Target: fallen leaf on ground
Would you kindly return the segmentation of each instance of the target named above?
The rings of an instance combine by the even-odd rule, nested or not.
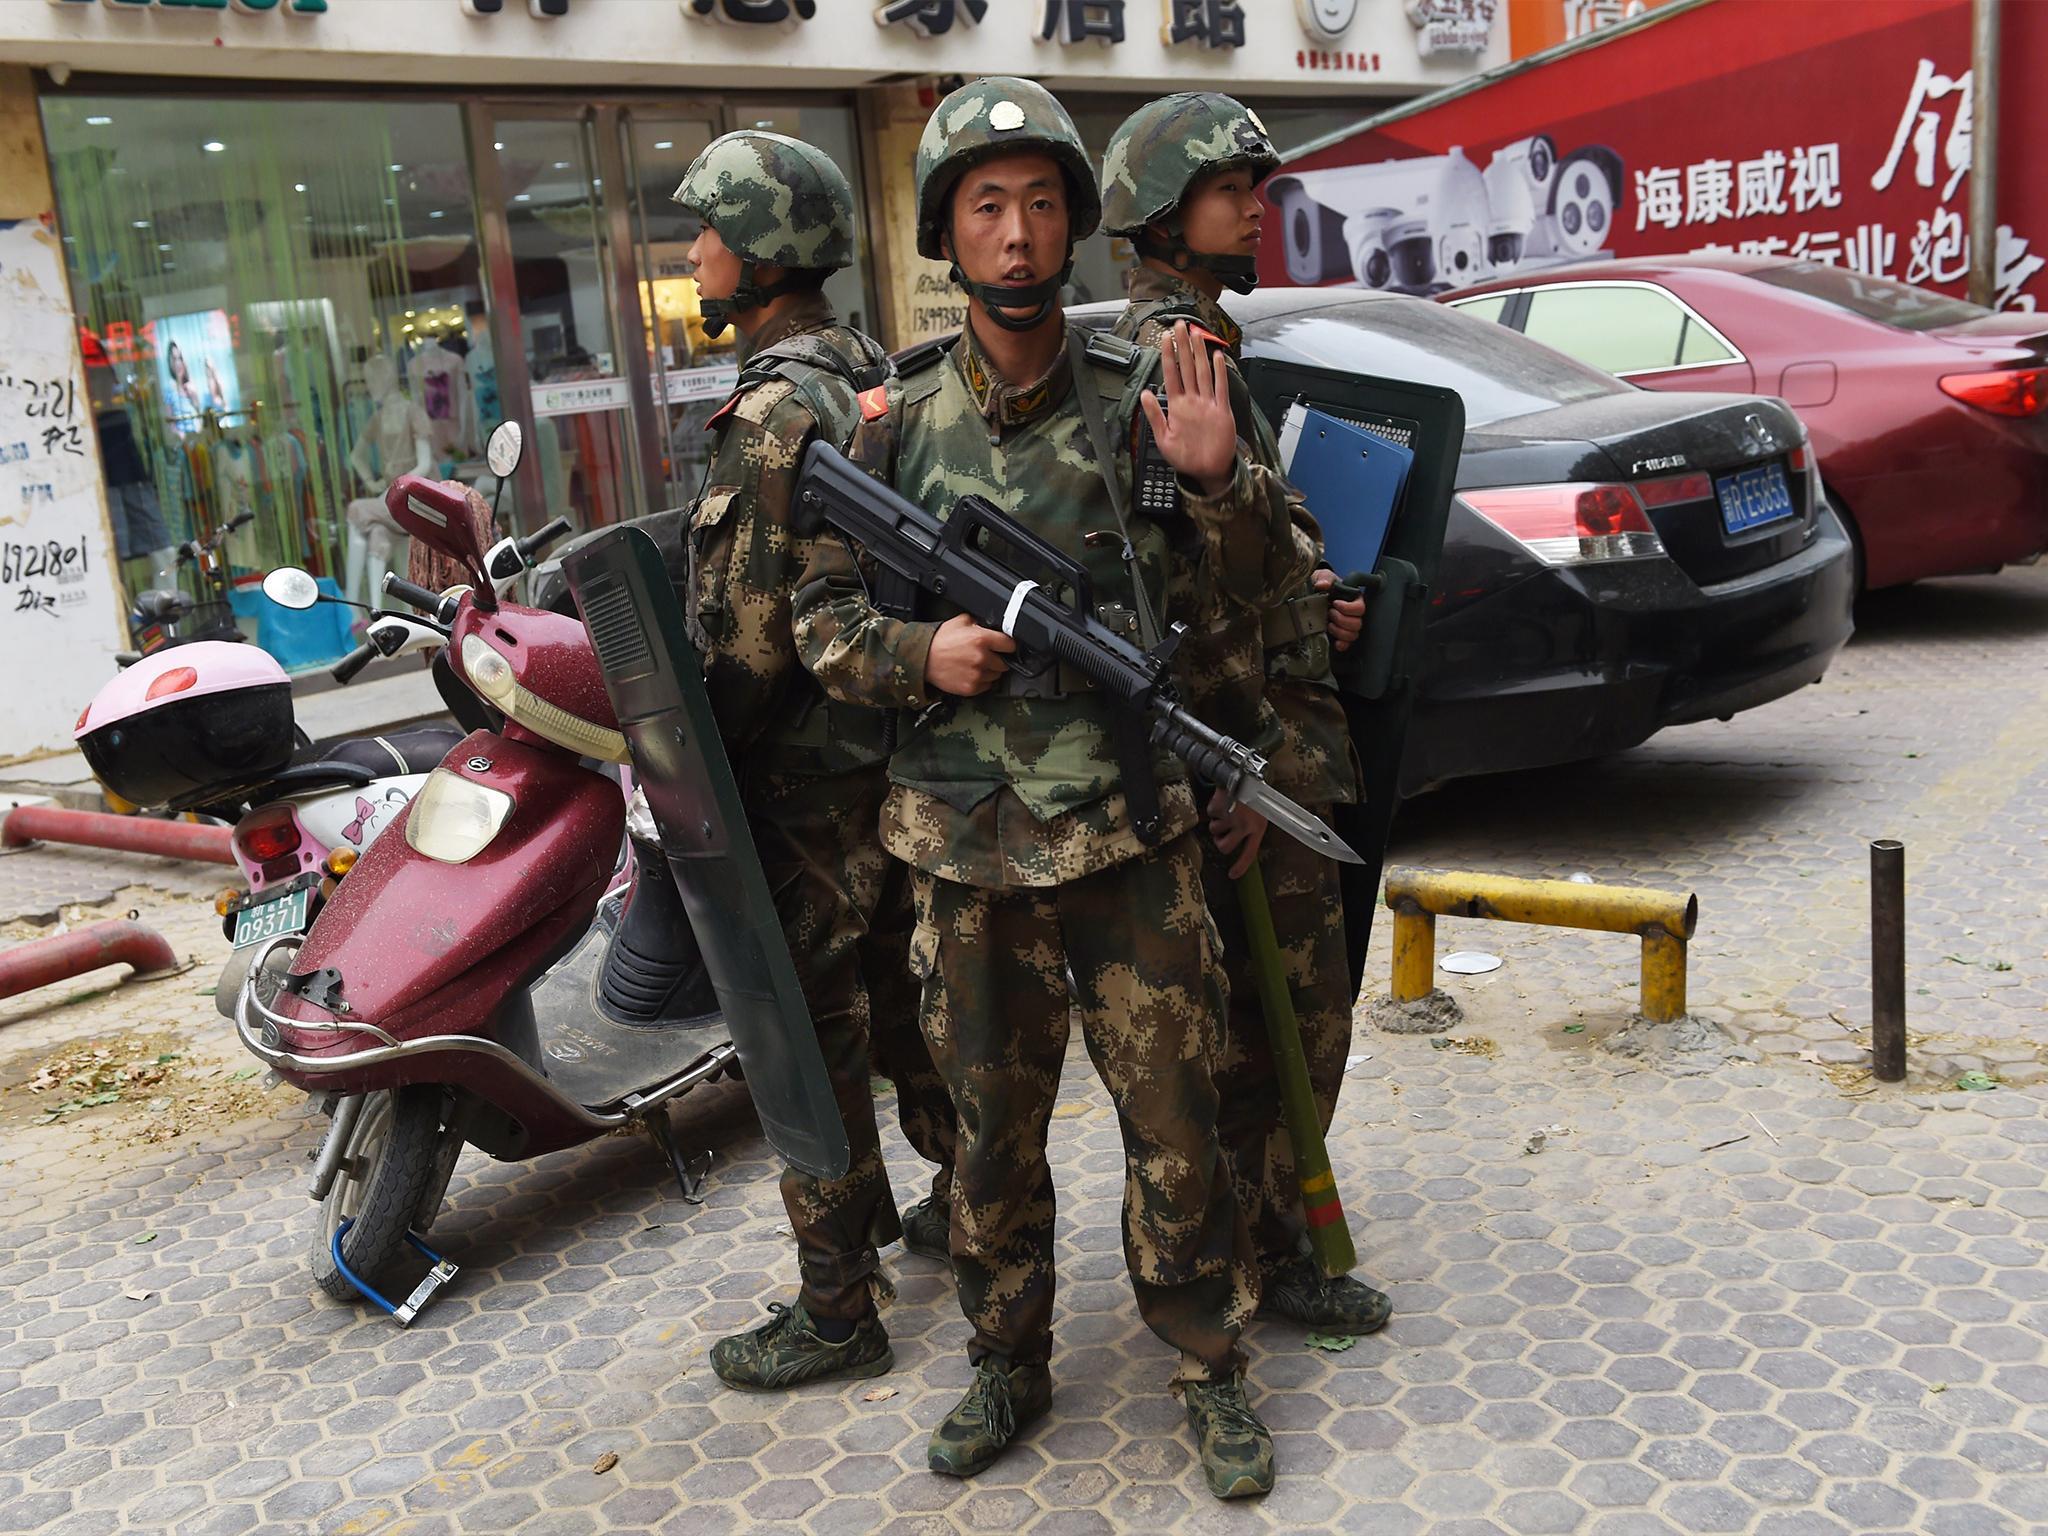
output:
[[[148,1290],[140,1288],[130,1288],[123,1291],[124,1297],[132,1301],[142,1301],[148,1299],[153,1293]]]
[[[1954,1087],[1961,1091],[1978,1092],[1995,1090],[1999,1085],[1999,1078],[1985,1071],[1973,1070],[1961,1074],[1956,1081]]]
[[[863,1394],[863,1400],[869,1402],[878,1402],[887,1400],[897,1395],[898,1388],[883,1386],[871,1389]]]
[[[1562,1033],[1573,1034],[1583,1033],[1586,1027],[1583,1023],[1574,1023],[1563,1027]]]
[[[1305,1342],[1309,1348],[1330,1352],[1339,1352],[1350,1349],[1356,1342],[1355,1336],[1339,1335],[1328,1335],[1312,1332],[1306,1335]]]
[[[617,1465],[619,1458],[617,1453],[607,1451],[599,1456],[593,1465],[592,1470],[594,1474],[603,1474],[609,1472]]]
[[[132,1240],[137,1245],[153,1242],[157,1236],[157,1232],[151,1231],[139,1235]]]

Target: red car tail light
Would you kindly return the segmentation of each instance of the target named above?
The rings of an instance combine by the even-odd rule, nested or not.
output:
[[[1938,381],[1944,393],[1970,406],[2003,416],[2018,417],[2037,415],[2048,409],[2048,369],[2033,368],[1946,375]]]
[[[190,667],[177,667],[168,670],[151,682],[146,691],[145,700],[153,700],[172,694],[188,690],[197,684],[198,678],[196,670]]]
[[[265,865],[289,855],[299,847],[302,839],[296,818],[288,812],[281,817],[252,825],[246,822],[236,829],[236,839],[251,859]]]
[[[1651,525],[1636,490],[1624,484],[1565,484],[1468,490],[1459,494],[1468,505],[1550,565],[1567,565],[1664,555],[1664,546]]]
[[[1710,476],[1704,471],[1635,482],[1633,489],[1646,507],[1658,507],[1713,498],[1714,490]]]

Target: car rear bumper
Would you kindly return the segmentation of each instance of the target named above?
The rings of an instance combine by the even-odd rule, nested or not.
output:
[[[1852,633],[1853,563],[1849,541],[1831,511],[1824,511],[1808,547],[1763,571],[1712,587],[1699,588],[1664,560],[1546,569],[1430,628],[1427,669],[1407,742],[1402,787],[1409,793],[1450,778],[1578,761],[1635,746],[1664,726],[1733,715],[1819,680]]]

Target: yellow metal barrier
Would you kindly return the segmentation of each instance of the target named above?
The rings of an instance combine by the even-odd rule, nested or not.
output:
[[[1395,1003],[1418,1001],[1433,991],[1435,918],[1451,916],[1635,934],[1642,939],[1641,1012],[1651,1022],[1670,1022],[1686,1013],[1686,946],[1697,925],[1697,896],[1557,880],[1533,880],[1473,873],[1395,869],[1385,875],[1385,903],[1394,914],[1392,992]]]

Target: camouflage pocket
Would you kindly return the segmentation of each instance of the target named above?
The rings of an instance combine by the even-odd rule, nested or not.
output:
[[[700,645],[704,637],[719,638],[725,633],[732,548],[731,513],[737,491],[727,487],[713,490],[701,498],[691,512],[688,539],[690,574],[687,615]]]
[[[921,982],[927,982],[939,974],[939,955],[940,937],[936,924],[921,919],[915,927],[911,936],[908,955],[908,967],[911,975]]]

